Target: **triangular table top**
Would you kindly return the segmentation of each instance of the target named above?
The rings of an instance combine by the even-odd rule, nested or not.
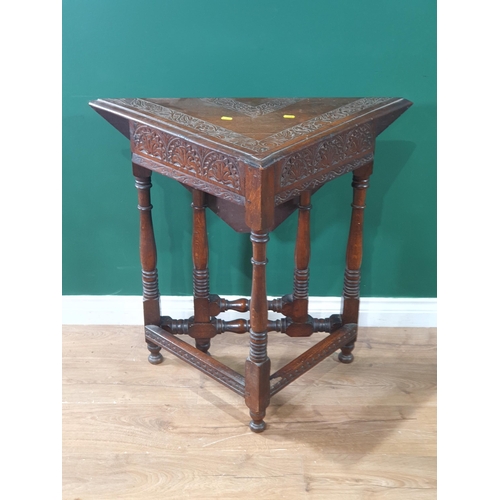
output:
[[[382,97],[342,98],[135,98],[99,99],[90,103],[93,108],[121,132],[131,139],[132,162],[175,179],[188,187],[202,190],[216,198],[208,197],[208,206],[237,231],[248,231],[252,216],[253,222],[273,229],[294,211],[297,205],[297,196],[304,190],[315,191],[327,181],[356,169],[373,160],[375,137],[412,104],[407,99]],[[255,217],[267,219],[256,222]],[[228,211],[228,202],[234,207]]]
[[[380,97],[362,98],[180,98],[172,99],[150,98],[100,99],[90,104],[103,115],[111,114],[125,118],[138,120],[156,126],[166,131],[177,131],[189,138],[196,137],[237,151],[249,159],[253,158],[263,160],[270,158],[273,154],[314,138],[320,137],[370,119],[376,119],[399,110],[403,112],[411,103],[405,99]]]

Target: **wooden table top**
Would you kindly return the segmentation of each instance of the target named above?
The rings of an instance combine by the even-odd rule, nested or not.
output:
[[[208,193],[207,205],[235,230],[245,232],[251,227],[264,227],[271,229],[277,226],[297,208],[299,194],[307,189],[313,193],[327,182],[372,162],[376,136],[388,126],[411,105],[410,101],[401,98],[370,97],[366,98],[187,98],[165,99],[155,98],[99,99],[89,104],[117,129],[130,139],[133,164],[175,179],[190,189],[198,189]]]
[[[142,123],[208,147],[228,152],[255,166],[266,167],[276,159],[316,141],[369,121],[375,123],[374,136],[379,133],[413,103],[405,99],[381,97],[359,98],[148,98],[101,99],[91,102],[91,106],[123,133],[129,137],[128,121]]]

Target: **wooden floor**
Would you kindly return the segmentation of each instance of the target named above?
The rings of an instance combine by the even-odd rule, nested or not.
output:
[[[353,364],[345,365],[337,362],[337,352],[272,398],[266,419],[268,426],[263,434],[253,434],[248,427],[249,415],[243,399],[172,355],[164,352],[165,362],[156,366],[149,364],[141,326],[64,326],[63,334],[63,500],[216,499],[292,499],[367,500],[371,499],[416,500],[436,498],[436,329],[366,328],[360,330]],[[242,373],[248,350],[248,336],[226,333],[213,340],[212,356]],[[274,371],[322,338],[325,334],[314,334],[310,339],[291,339],[281,334],[271,333],[269,351]]]

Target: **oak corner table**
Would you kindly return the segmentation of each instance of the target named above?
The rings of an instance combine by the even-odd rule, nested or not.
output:
[[[358,326],[362,248],[363,214],[369,179],[372,172],[376,137],[413,104],[405,98],[158,98],[97,99],[89,104],[130,140],[133,173],[138,192],[140,220],[140,256],[142,272],[145,337],[151,364],[159,364],[163,359],[160,349],[165,349],[243,397],[250,413],[252,432],[262,432],[265,428],[264,416],[271,397],[334,352],[340,350],[338,358],[341,363],[352,363]],[[184,320],[161,315],[156,252],[151,210],[150,193],[152,171],[174,179],[192,191],[193,235],[192,242],[194,315]],[[310,197],[327,182],[349,172],[353,173],[353,204],[347,247],[341,312],[325,318],[312,318],[308,313],[308,286],[310,251]],[[205,214],[207,206],[236,231],[249,233],[252,244],[252,287],[250,300],[243,298],[231,301],[209,292],[208,243]],[[293,293],[269,300],[266,291],[266,244],[272,231],[297,209],[298,216]],[[280,332],[292,337],[307,337],[316,332],[328,332],[328,336],[273,374],[267,352],[268,332]],[[249,355],[246,360],[244,376],[213,358],[208,351],[213,337],[224,332],[249,333]],[[216,316],[227,310],[250,311],[250,318],[225,321]],[[180,339],[179,334],[195,338],[195,347]],[[268,310],[283,314],[281,319],[270,321]]]

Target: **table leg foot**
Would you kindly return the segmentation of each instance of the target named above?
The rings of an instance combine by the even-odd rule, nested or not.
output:
[[[354,360],[354,355],[353,357],[352,350],[354,349],[355,343],[354,342],[347,344],[341,348],[341,353],[339,353],[338,358],[339,361],[345,364],[349,364],[350,363]]]
[[[203,352],[210,355],[209,351],[211,344],[210,339],[196,339],[195,344],[196,344],[196,348],[202,352]]]
[[[151,364],[155,365],[160,364],[163,360],[164,359],[160,351],[161,348],[156,345],[152,343],[147,342],[147,347],[151,354],[148,356],[148,360]]]
[[[266,424],[263,419],[265,415],[259,415],[252,412],[250,412],[250,415],[252,419],[249,425],[250,429],[255,433],[259,433],[264,431],[266,427]]]

